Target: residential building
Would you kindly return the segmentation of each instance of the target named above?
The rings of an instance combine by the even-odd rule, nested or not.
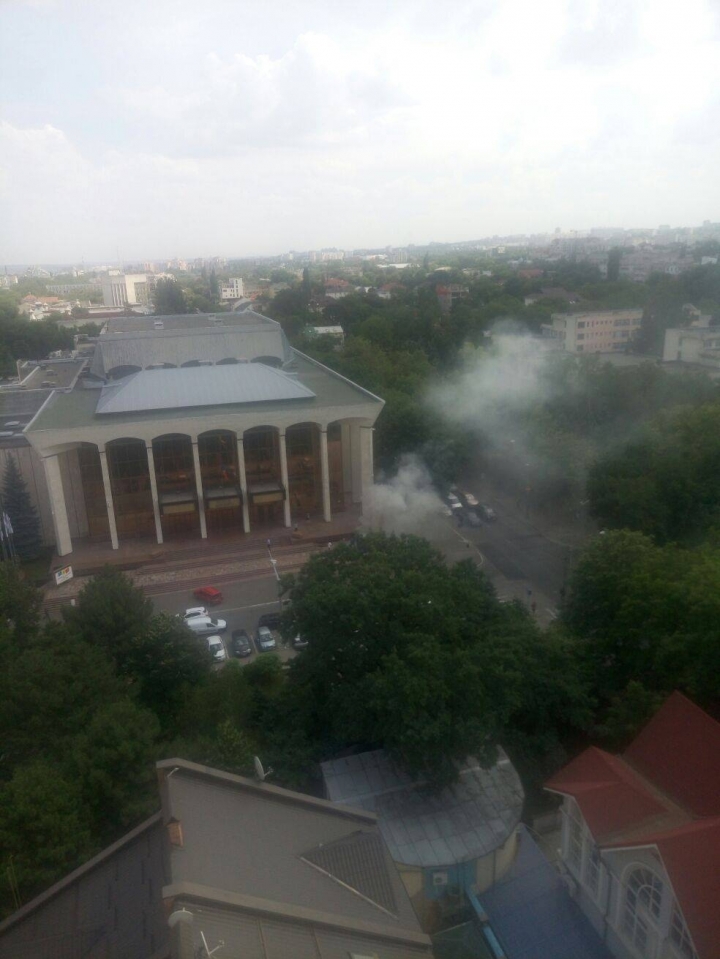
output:
[[[588,353],[621,351],[626,349],[636,332],[640,330],[643,313],[642,309],[627,309],[551,315],[551,324],[543,325],[543,335],[560,339],[566,352],[575,353]]]
[[[338,347],[342,346],[344,342],[344,331],[341,325],[331,325],[327,326],[307,326],[304,331],[306,335],[314,338],[318,337],[327,336],[336,341]]]
[[[720,373],[720,324],[713,326],[696,326],[694,324],[688,327],[667,329],[665,333],[663,355],[663,361],[668,362],[678,362],[690,364]]]
[[[278,322],[248,310],[218,314],[155,317],[127,316],[109,319],[92,356],[71,389],[55,389],[23,432],[42,462],[47,485],[37,495],[49,498],[54,524],[56,550],[60,556],[71,555],[75,538],[109,542],[113,548],[139,537],[210,537],[236,530],[238,537],[258,527],[292,526],[292,515],[319,515],[329,522],[333,513],[363,505],[373,481],[372,429],[384,401],[321,364],[291,348]]]
[[[125,274],[113,271],[102,277],[101,282],[104,305],[113,307],[134,306],[148,306],[151,300],[151,289],[155,279],[147,274]]]
[[[486,770],[475,759],[469,759],[459,771],[458,782],[437,793],[425,792],[426,782],[411,779],[383,750],[375,750],[321,763],[326,795],[335,802],[361,807],[377,815],[380,829],[423,927],[430,931],[449,925],[468,909],[467,893],[478,894],[487,889],[505,873],[515,858],[518,828],[525,794],[511,761],[500,749],[497,764]]]
[[[242,299],[245,295],[244,291],[243,278],[231,278],[228,283],[221,286],[220,294],[221,300],[237,300]]]
[[[546,789],[563,797],[561,859],[567,883],[577,902],[618,959],[720,959],[720,724],[678,692],[673,693],[620,757],[591,746],[547,782]]]
[[[193,959],[210,955],[248,959],[344,959],[376,956],[385,959],[432,959],[431,942],[421,929],[373,814],[177,759],[157,763],[161,810],[103,852],[0,923],[0,959]]]

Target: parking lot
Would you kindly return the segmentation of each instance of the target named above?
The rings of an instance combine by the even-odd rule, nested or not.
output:
[[[266,613],[276,612],[280,609],[276,578],[270,573],[267,577],[222,585],[223,600],[221,604],[208,607],[209,615],[214,619],[224,619],[227,623],[227,630],[220,634],[229,659],[233,658],[230,654],[230,640],[233,630],[242,628],[246,630],[253,644],[253,653],[249,656],[238,661],[244,665],[268,654],[258,654],[254,643],[259,617]],[[156,610],[182,615],[186,609],[203,604],[194,597],[191,588],[152,597]],[[284,662],[298,654],[291,646],[284,647],[277,633],[278,646],[274,652]],[[199,580],[197,586],[213,585],[212,583]],[[206,643],[205,637],[199,636],[197,642]]]

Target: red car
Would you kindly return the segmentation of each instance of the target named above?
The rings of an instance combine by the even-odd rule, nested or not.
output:
[[[223,602],[223,595],[221,591],[214,587],[210,586],[207,586],[195,589],[193,595],[198,599],[209,605],[216,605]]]

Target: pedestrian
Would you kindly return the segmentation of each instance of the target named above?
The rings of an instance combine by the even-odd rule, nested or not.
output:
[[[537,607],[537,605],[535,600],[533,600],[530,607],[533,614],[534,615],[535,615]]]

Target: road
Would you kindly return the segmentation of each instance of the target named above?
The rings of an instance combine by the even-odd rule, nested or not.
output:
[[[279,611],[277,580],[270,572],[267,577],[222,584],[224,600],[221,605],[210,607],[210,615],[215,619],[224,619],[227,623],[227,631],[221,635],[227,651],[231,634],[234,629],[245,628],[253,642],[259,617],[264,613]],[[188,587],[174,592],[170,592],[151,597],[156,610],[182,614],[185,609],[198,604]],[[279,646],[276,651],[283,662],[296,655],[293,649]],[[243,665],[255,660],[260,654],[254,651],[252,656],[239,660]],[[213,585],[199,582],[197,585]]]

